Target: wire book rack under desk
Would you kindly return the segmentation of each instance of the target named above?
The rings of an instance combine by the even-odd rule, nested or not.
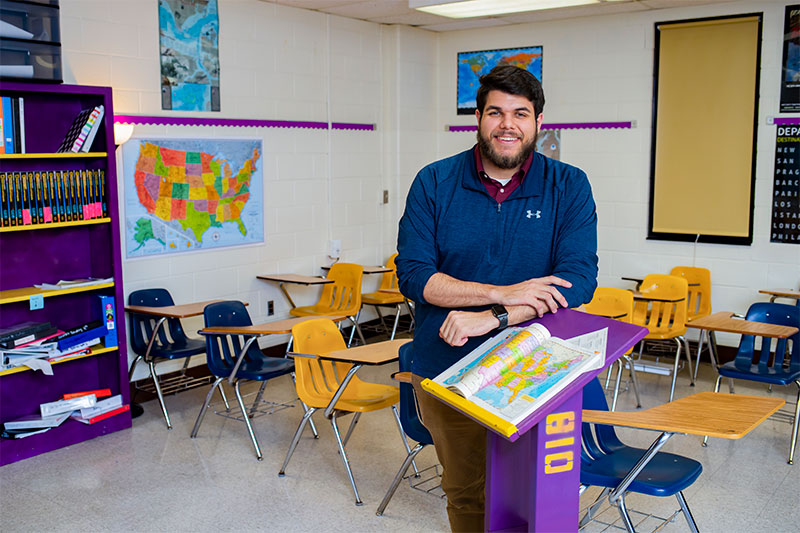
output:
[[[159,376],[159,384],[163,395],[176,393],[207,385],[212,382],[212,376],[195,377],[181,373],[175,376],[165,377]],[[140,386],[136,380],[134,389],[154,395],[158,394],[154,384],[152,380]]]
[[[259,417],[273,414],[284,409],[296,407],[298,398],[289,401],[277,402],[265,400],[260,397],[263,392],[259,390],[242,396],[243,402],[248,408],[249,418],[252,420]],[[244,418],[240,408],[235,401],[227,404],[224,402],[217,402],[209,405],[209,409],[213,410],[214,414],[226,418],[243,422]]]
[[[607,503],[598,510],[594,516],[585,518],[579,526],[578,531],[585,532],[627,531],[616,507]],[[660,531],[668,525],[674,523],[683,510],[677,509],[668,517],[663,517],[629,508],[628,512],[631,516],[636,531],[650,531],[653,533]],[[580,514],[583,517],[588,510],[589,506],[581,509]]]

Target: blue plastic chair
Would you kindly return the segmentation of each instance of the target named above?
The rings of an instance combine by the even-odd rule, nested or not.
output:
[[[401,382],[399,386],[400,390],[400,422],[403,430],[407,436],[418,443],[408,454],[377,510],[376,515],[381,516],[415,458],[424,447],[433,444],[432,437],[420,419],[413,387],[410,383]],[[413,343],[407,343],[399,348],[399,372],[411,372],[413,353]]]
[[[598,424],[582,423],[582,444],[580,481],[583,486],[597,486],[605,488],[581,520],[580,527],[585,526],[594,516],[607,495],[613,495],[613,491],[634,468],[645,453],[646,449],[634,448],[621,443],[612,426]],[[647,495],[665,497],[675,495],[691,530],[696,532],[697,528],[682,492],[698,478],[702,471],[702,465],[695,460],[674,454],[659,451],[627,488],[612,504],[616,505],[623,521],[633,530],[632,522],[625,504],[625,492],[630,491]],[[597,379],[593,379],[583,390],[583,409],[598,410],[608,410],[608,406],[602,386]]]
[[[222,393],[221,383],[226,380],[233,385],[243,420],[247,427],[258,460],[262,460],[262,454],[250,421],[261,401],[267,380],[292,373],[295,365],[291,359],[267,356],[262,353],[255,342],[258,336],[247,336],[232,334],[211,334],[200,331],[206,338],[207,365],[211,372],[216,378],[208,392],[191,434],[192,439],[196,437],[215,390],[219,387]],[[243,302],[235,301],[225,301],[209,304],[204,311],[205,327],[236,327],[253,325]],[[250,380],[263,382],[248,413],[240,391],[241,380]]]
[[[172,428],[168,412],[164,400],[163,394],[196,387],[210,382],[205,378],[193,378],[185,374],[191,356],[202,354],[207,350],[204,339],[192,339],[187,337],[178,318],[163,318],[143,314],[129,313],[130,341],[133,350],[137,355],[131,366],[129,373],[129,382],[132,378],[137,364],[143,360],[149,365],[150,374],[168,429]],[[153,307],[163,307],[175,305],[168,290],[161,288],[135,290],[128,297],[129,305]],[[184,365],[180,376],[167,379],[159,379],[156,373],[156,363],[176,359],[184,359]],[[153,331],[158,332],[153,340]]]
[[[798,393],[794,416],[788,464],[792,464],[797,441],[800,416],[800,331],[787,339],[775,339],[761,336],[760,348],[756,349],[756,336],[743,334],[735,359],[718,367],[719,374],[715,386],[715,392],[719,391],[721,380],[724,376],[729,379],[730,390],[733,394],[733,379],[740,379],[776,385],[788,385],[793,382],[798,388]],[[751,305],[746,315],[746,320],[800,328],[800,307],[786,304],[760,302]],[[791,352],[788,362],[785,357],[788,341],[791,341]]]

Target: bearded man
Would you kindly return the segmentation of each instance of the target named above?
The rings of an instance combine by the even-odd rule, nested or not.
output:
[[[596,287],[597,267],[596,209],[588,179],[581,169],[548,158],[534,151],[543,116],[544,96],[540,82],[527,70],[504,64],[481,77],[477,98],[478,142],[472,149],[425,166],[417,175],[408,194],[405,211],[399,223],[397,271],[401,292],[416,303],[416,327],[413,343],[412,381],[419,401],[421,418],[431,434],[439,460],[443,467],[442,487],[447,495],[447,509],[452,531],[483,531],[486,437],[485,428],[429,396],[419,387],[422,378],[434,378],[502,328],[569,307],[575,307],[590,300]]]

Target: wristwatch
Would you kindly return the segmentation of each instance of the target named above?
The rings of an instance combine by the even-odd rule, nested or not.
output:
[[[499,329],[505,329],[508,325],[508,313],[506,309],[503,305],[497,304],[492,307],[491,310],[494,317],[498,319],[500,323],[499,325]]]

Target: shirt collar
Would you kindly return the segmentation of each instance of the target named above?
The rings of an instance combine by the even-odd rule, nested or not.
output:
[[[473,150],[477,173],[481,180],[488,180],[492,178],[485,172],[483,165],[479,147],[476,143]],[[532,165],[534,152],[531,152],[519,170],[512,176],[512,180],[518,179],[520,184],[524,181],[524,179]]]
[[[523,179],[520,184],[519,190],[515,192],[515,197],[523,197],[538,196],[543,195],[545,175],[545,165],[546,157],[534,151],[521,169]],[[479,173],[479,168],[481,173],[485,174],[477,145],[475,145],[471,151],[473,155],[469,155],[470,150],[463,151],[462,154],[473,161],[472,171],[466,175],[462,186],[477,191],[486,191],[486,187]]]

